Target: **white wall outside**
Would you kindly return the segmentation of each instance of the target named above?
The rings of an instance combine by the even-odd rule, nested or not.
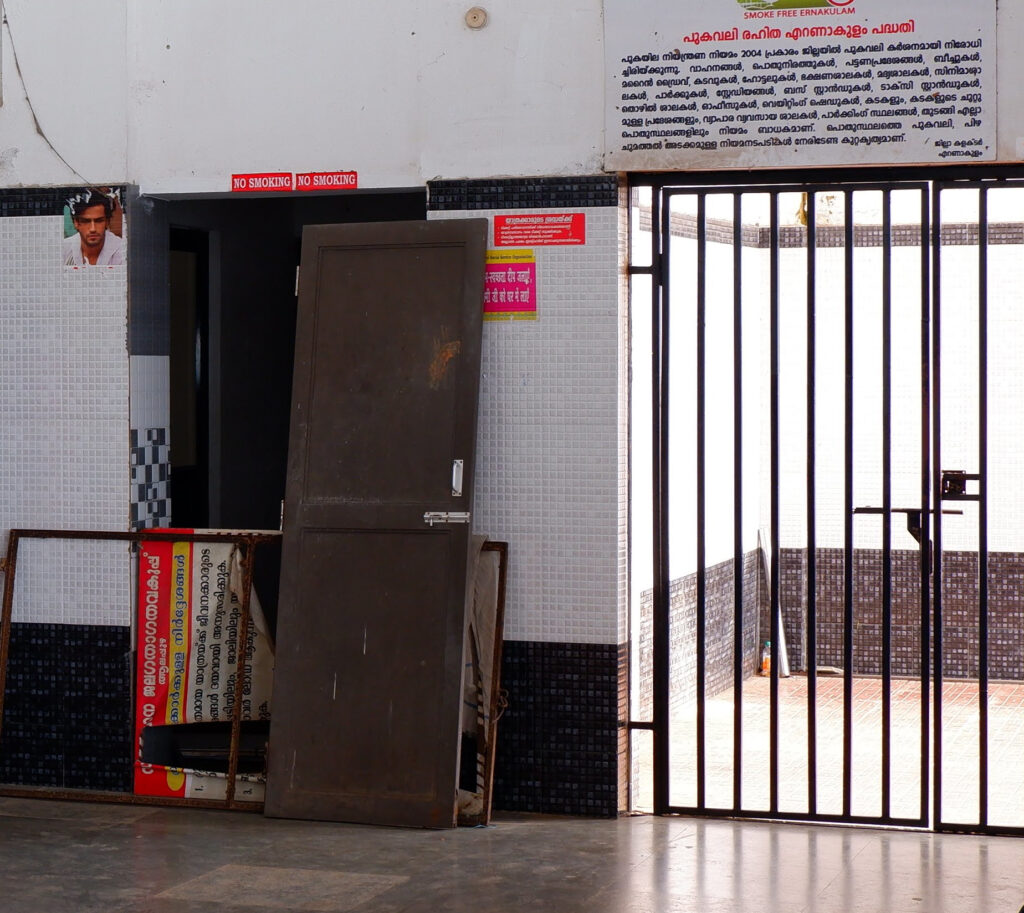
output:
[[[589,0],[566,6],[531,0],[496,0],[488,5],[489,23],[477,32],[465,26],[466,3],[401,0],[382,7],[308,0],[284,8],[263,0],[211,4],[193,0],[168,3],[97,0],[87,5],[5,0],[9,28],[3,28],[0,186],[130,182],[150,193],[227,192],[232,172],[356,169],[362,188],[418,186],[433,178],[589,174],[602,170],[604,104],[602,2]],[[1004,1],[998,11],[999,160],[1024,159],[1024,9]],[[25,94],[50,145],[36,130]]]

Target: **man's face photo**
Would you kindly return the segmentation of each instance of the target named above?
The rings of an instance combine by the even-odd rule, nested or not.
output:
[[[74,193],[64,202],[61,250],[61,262],[66,267],[77,269],[92,266],[112,267],[125,265],[126,245],[123,237],[124,225],[124,215],[120,202],[120,188],[94,188],[84,187]]]
[[[98,248],[102,247],[109,221],[105,208],[101,205],[94,205],[83,209],[73,217],[73,223],[81,236],[83,246],[87,248]]]

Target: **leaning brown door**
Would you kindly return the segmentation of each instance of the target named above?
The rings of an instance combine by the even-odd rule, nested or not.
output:
[[[287,486],[266,813],[272,816],[433,827],[454,826],[457,782],[466,576],[480,354],[481,311],[486,220],[310,226],[304,230]]]

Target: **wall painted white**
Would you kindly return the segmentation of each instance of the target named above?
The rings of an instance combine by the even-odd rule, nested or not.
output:
[[[0,51],[4,102],[0,110],[0,186],[132,182],[153,193],[227,192],[231,172],[355,169],[364,188],[419,186],[429,179],[515,175],[591,174],[600,171],[603,140],[603,2],[594,0],[552,5],[541,0],[488,0],[488,26],[475,32],[463,22],[470,0],[397,0],[384,6],[307,0],[284,7],[262,0],[95,1],[80,5],[54,0],[6,0],[7,26]],[[1024,8],[1004,0],[999,4],[999,152],[1005,162],[1024,158]],[[53,150],[37,132],[25,97],[27,93]]]
[[[998,137],[999,156],[1002,161],[1024,161],[1024,56],[1020,53],[1024,42],[1024,6],[1017,0],[997,0],[997,31],[998,49],[997,72],[998,98]]]
[[[365,187],[415,186],[435,177],[598,173],[602,139],[602,21],[600,0],[586,0],[553,8],[542,0],[497,0],[487,4],[489,23],[477,32],[465,26],[466,1],[405,2],[383,5],[308,3],[285,7],[264,2],[226,2],[213,5],[198,0],[133,5],[129,14],[132,84],[129,154],[131,170],[145,192],[227,191],[231,173],[257,171],[356,170]]]
[[[125,54],[125,0],[94,0],[82,5],[54,0],[3,0],[4,22],[0,52],[0,86],[4,95],[0,114],[0,187],[121,183],[127,178],[126,141],[128,82]]]

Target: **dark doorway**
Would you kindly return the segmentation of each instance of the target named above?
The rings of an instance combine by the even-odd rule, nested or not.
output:
[[[170,436],[174,443],[172,468],[173,522],[178,527],[204,528],[209,526],[208,366],[209,356],[209,234],[205,231],[171,227],[170,235],[169,284],[170,310]]]

